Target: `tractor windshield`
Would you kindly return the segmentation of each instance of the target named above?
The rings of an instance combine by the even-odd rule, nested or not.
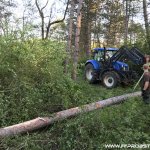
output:
[[[103,53],[100,51],[96,52],[94,54],[94,59],[98,61],[101,61],[103,58]]]
[[[115,51],[106,51],[106,60],[108,56],[109,59],[110,58],[117,52]]]
[[[96,51],[94,54],[94,59],[98,61],[104,61],[104,51]],[[112,51],[108,50],[107,52],[106,50],[106,60],[112,57],[116,52],[117,51]]]

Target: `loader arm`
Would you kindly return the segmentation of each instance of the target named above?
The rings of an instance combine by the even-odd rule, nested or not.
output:
[[[139,48],[134,47],[130,50],[126,47],[121,47],[110,59],[110,64],[112,64],[112,62],[115,62],[119,60],[123,61],[121,60],[126,59],[127,59],[131,61],[135,64],[137,65],[141,65],[144,64],[144,55],[137,49]]]

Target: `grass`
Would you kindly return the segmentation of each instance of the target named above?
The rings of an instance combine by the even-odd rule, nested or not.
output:
[[[149,110],[150,106],[144,105],[140,98],[133,98],[128,101],[121,104],[88,113],[69,119],[58,122],[48,127],[33,133],[30,133],[13,137],[1,139],[0,149],[17,150],[21,149],[22,150],[83,150],[101,150],[105,149],[103,144],[125,144],[146,143],[150,143],[150,128],[149,130],[150,115]],[[81,79],[77,82],[81,90],[82,96],[79,101],[75,102],[77,106],[93,102],[111,97],[128,93],[132,92],[133,87],[119,87],[109,90],[98,84],[91,85]]]

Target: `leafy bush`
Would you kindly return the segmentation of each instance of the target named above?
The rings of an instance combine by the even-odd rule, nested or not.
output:
[[[0,42],[1,47],[0,50],[0,59],[1,63],[0,68],[0,90],[1,94],[0,121],[0,125],[2,126],[22,121],[23,120],[27,120],[34,117],[57,111],[73,106],[79,98],[81,94],[79,86],[71,80],[68,76],[63,74],[63,62],[65,58],[65,53],[63,44],[57,43],[58,42],[31,40],[23,42],[5,39],[1,39]]]

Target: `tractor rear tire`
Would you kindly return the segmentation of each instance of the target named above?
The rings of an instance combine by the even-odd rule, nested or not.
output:
[[[85,78],[90,84],[91,82],[91,84],[96,82],[97,80],[95,75],[95,71],[93,65],[89,63],[89,65],[88,63],[85,67]]]
[[[119,76],[116,72],[110,71],[107,72],[105,72],[102,77],[102,81],[104,86],[109,89],[115,88],[118,84],[119,82],[119,78],[118,80]]]

